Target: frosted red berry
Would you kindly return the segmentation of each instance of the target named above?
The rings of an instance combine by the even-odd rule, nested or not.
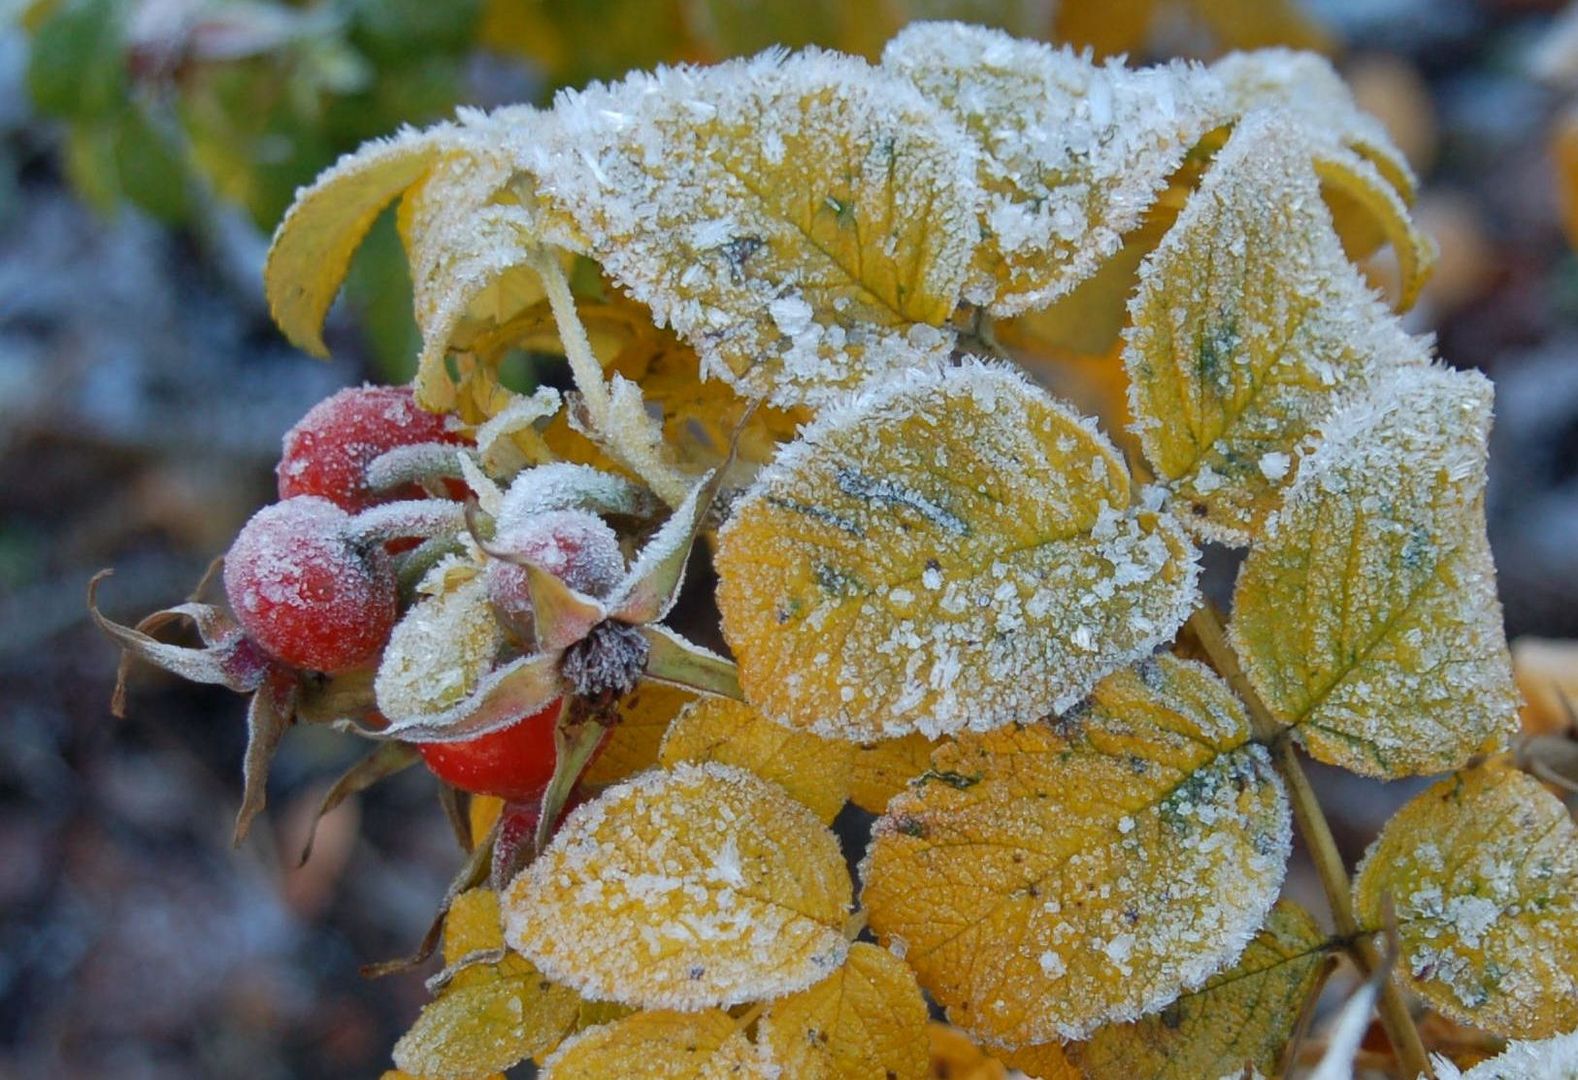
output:
[[[387,553],[378,545],[359,542],[353,533],[351,516],[326,499],[302,495],[264,508],[244,526],[225,559],[224,584],[229,603],[246,636],[263,651],[291,666],[330,673],[357,666],[375,657],[387,640],[397,618],[397,594],[395,576]]]
[[[314,406],[284,437],[282,458],[276,469],[279,494],[282,499],[303,495],[318,495],[353,513],[387,500],[423,498],[426,493],[416,484],[376,493],[366,485],[366,468],[377,457],[396,447],[438,442],[464,443],[464,438],[447,430],[444,417],[418,407],[408,387],[363,386],[344,389]]]
[[[598,517],[585,511],[549,511],[519,525],[506,525],[495,539],[491,549],[529,560],[584,594],[599,597],[606,595],[620,580],[626,568],[616,533]],[[531,614],[525,570],[503,558],[494,558],[487,567],[486,578],[489,599],[500,611],[525,619]]]
[[[562,708],[562,699],[557,699],[541,711],[529,715],[506,728],[464,742],[419,744],[418,748],[430,770],[453,787],[475,794],[498,796],[507,800],[533,800],[539,798],[552,777],[555,763],[554,731]]]

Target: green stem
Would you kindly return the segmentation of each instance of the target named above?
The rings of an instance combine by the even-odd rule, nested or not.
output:
[[[1228,682],[1248,710],[1255,739],[1267,745],[1286,785],[1296,824],[1322,884],[1338,935],[1348,943],[1348,953],[1366,977],[1384,965],[1372,937],[1361,928],[1352,905],[1350,878],[1328,822],[1290,738],[1290,729],[1279,723],[1248,680],[1215,609],[1208,604],[1195,611],[1189,623],[1219,674]],[[1388,977],[1383,983],[1376,1009],[1406,1077],[1434,1077],[1429,1060],[1406,1002],[1396,982]]]

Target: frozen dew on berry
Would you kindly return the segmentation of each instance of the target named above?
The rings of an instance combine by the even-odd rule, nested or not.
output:
[[[352,518],[326,498],[300,496],[263,508],[245,525],[225,558],[224,585],[230,605],[246,635],[267,653],[295,667],[333,673],[371,660],[383,645],[395,623],[397,602],[393,569],[387,556],[378,546],[359,543],[354,537]]]

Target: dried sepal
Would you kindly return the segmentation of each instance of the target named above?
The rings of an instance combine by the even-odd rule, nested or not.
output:
[[[600,798],[573,811],[545,851],[512,884],[504,900],[506,940],[553,978],[589,996],[649,1008],[700,1009],[780,996],[808,986],[842,963],[849,947],[843,933],[852,888],[836,839],[814,815],[775,786],[743,770],[721,765],[680,763],[670,772],[649,772],[607,790]]]
[[[1290,806],[1265,750],[1251,741],[1248,719],[1226,685],[1202,666],[1165,655],[1104,679],[1084,706],[1060,718],[959,737],[933,753],[931,769],[887,805],[866,858],[862,901],[879,940],[899,950],[952,1020],[993,1044],[1012,1046],[1085,1037],[1105,1023],[1127,1021],[1164,1006],[1238,958],[1276,898],[1291,840]]]
[[[396,741],[385,741],[376,744],[372,750],[342,773],[325,794],[314,812],[311,825],[298,860],[298,866],[304,866],[310,858],[319,822],[348,798],[413,765],[420,759],[420,754],[414,747]]]
[[[243,793],[233,832],[233,844],[239,845],[248,835],[252,821],[265,807],[267,780],[272,762],[285,732],[293,722],[296,687],[291,681],[277,674],[272,676],[251,696],[247,716],[247,743],[243,759]]]
[[[1194,601],[1195,551],[1166,512],[1132,507],[1129,475],[1122,458],[1094,426],[1005,368],[969,361],[956,368],[918,372],[825,413],[761,475],[718,536],[719,606],[748,701],[777,721],[850,741],[990,728],[1068,707],[1105,675],[1171,637]]]

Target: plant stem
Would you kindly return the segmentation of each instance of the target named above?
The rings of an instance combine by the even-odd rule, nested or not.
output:
[[[1190,624],[1216,669],[1238,695],[1249,712],[1255,739],[1267,745],[1287,788],[1295,822],[1323,886],[1338,936],[1349,942],[1348,952],[1365,977],[1370,975],[1384,964],[1371,936],[1359,924],[1352,905],[1350,878],[1330,827],[1291,740],[1287,726],[1280,724],[1250,683],[1213,607],[1206,603],[1191,616]],[[1429,1060],[1401,990],[1393,979],[1388,978],[1382,983],[1377,1011],[1406,1077],[1433,1077]]]
[[[606,431],[611,403],[601,364],[597,361],[584,327],[580,320],[568,281],[554,253],[542,250],[532,262],[541,278],[575,382],[581,393],[590,421],[599,432]]]

